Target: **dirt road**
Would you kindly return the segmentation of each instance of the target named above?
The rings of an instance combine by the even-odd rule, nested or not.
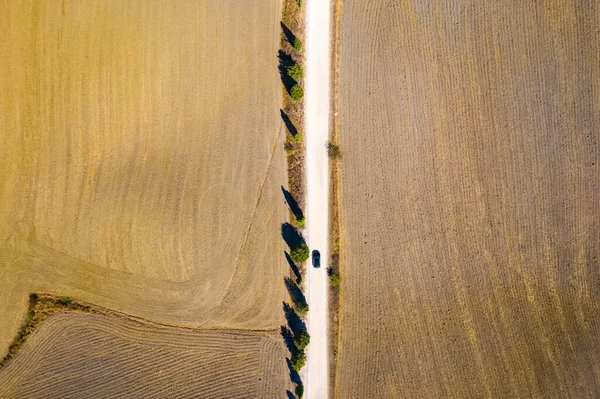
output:
[[[319,250],[321,255],[321,268],[314,268],[311,263],[308,268],[308,276],[307,291],[310,310],[308,314],[308,330],[311,337],[311,344],[307,347],[306,398],[327,398],[328,362],[327,358],[328,346],[327,334],[328,316],[327,283],[328,247],[328,204],[329,182],[328,159],[325,145],[328,138],[329,117],[330,29],[330,0],[309,0],[307,4],[306,63],[306,125],[307,199],[307,240],[311,250]]]

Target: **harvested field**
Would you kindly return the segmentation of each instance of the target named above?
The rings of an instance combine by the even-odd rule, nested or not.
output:
[[[600,188],[599,153],[600,3],[569,0],[524,1],[516,0],[419,1],[345,0],[343,9],[339,90],[339,129],[342,152],[342,265],[341,342],[336,389],[339,398],[442,398],[507,397],[584,398],[600,397]]]
[[[279,336],[240,330],[194,330],[163,326],[136,321],[120,316],[106,316],[65,312],[50,317],[25,345],[23,349],[0,375],[0,397],[7,399],[15,398],[113,398],[117,397],[136,398],[268,398],[282,397],[288,384],[288,375],[280,371],[286,369],[284,345]]]
[[[278,228],[287,215],[280,188],[287,180],[283,146],[284,128],[279,115],[281,95],[277,56],[280,34],[281,0],[133,1],[100,0],[27,2],[8,0],[0,5],[0,53],[8,61],[0,64],[0,128],[3,140],[0,155],[0,355],[6,350],[25,314],[28,292],[48,292],[79,298],[120,311],[164,323],[223,328],[276,329],[282,320],[281,302],[287,297],[282,279],[288,272]]]

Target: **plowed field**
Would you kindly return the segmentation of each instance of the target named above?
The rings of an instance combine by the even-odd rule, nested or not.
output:
[[[281,370],[286,369],[284,346],[278,334],[274,336],[260,333],[229,330],[191,330],[139,322],[121,316],[63,313],[50,317],[30,339],[19,354],[0,375],[0,397],[7,399],[28,398],[117,398],[270,398],[283,397],[288,378]]]
[[[345,0],[343,9],[339,90],[339,124],[342,154],[342,234],[341,341],[336,388],[339,398],[446,398],[505,397],[584,398],[600,397],[600,136],[600,3],[570,0],[521,1],[517,0],[417,1]]]
[[[279,114],[281,92],[277,66],[281,10],[281,0],[224,1],[220,0],[196,1],[141,0],[25,1],[7,0],[0,7],[0,95],[0,314],[0,354],[4,352],[24,318],[28,292],[48,292],[76,297],[123,312],[166,323],[229,328],[269,329],[278,327],[282,318],[281,303],[285,296],[283,277],[287,272],[278,226],[287,217],[280,188],[287,180],[282,139],[283,130]]]

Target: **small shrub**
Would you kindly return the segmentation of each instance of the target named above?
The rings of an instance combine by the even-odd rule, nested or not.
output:
[[[303,98],[304,94],[302,87],[298,84],[297,83],[293,85],[290,90],[290,96],[291,96],[293,100],[297,101]]]
[[[309,257],[309,252],[310,252],[307,244],[303,242],[290,250],[290,256],[293,261],[298,264],[305,262]]]
[[[293,136],[293,137],[296,142],[301,142],[302,139],[300,134],[298,133]]]
[[[292,78],[297,81],[301,79],[303,76],[303,72],[302,68],[299,64],[295,63],[294,64],[288,67],[287,68],[287,74]]]
[[[308,303],[304,302],[299,303],[295,304],[296,312],[298,315],[302,317],[306,315],[306,313],[309,311],[309,307]]]
[[[333,159],[340,159],[342,154],[341,153],[339,146],[334,144],[330,142],[327,142],[326,146],[327,148],[328,156]]]
[[[295,38],[293,45],[294,49],[299,52],[301,52],[302,48],[302,42],[299,38]]]
[[[340,276],[338,272],[330,268],[329,270],[328,268],[328,274],[330,282],[333,288],[337,291],[339,291],[340,283]]]
[[[302,399],[304,392],[304,388],[303,384],[298,384],[295,389],[295,393],[298,398],[298,399]]]
[[[32,320],[35,316],[35,311],[31,310],[32,311],[29,311],[27,315],[29,320]]]
[[[299,227],[303,227],[305,224],[305,220],[307,219],[303,216],[297,216],[296,219],[296,223]]]
[[[70,305],[72,303],[72,299],[69,297],[64,296],[59,298],[59,302],[63,305]]]
[[[299,7],[302,7],[302,0],[296,0],[297,3]]]
[[[306,356],[304,352],[305,351],[297,351],[297,352],[293,354],[291,358],[292,368],[297,371],[301,369],[305,364],[306,360]]]
[[[284,142],[284,148],[286,153],[288,157],[294,155],[295,151],[291,143],[286,142],[285,144]]]
[[[294,342],[296,346],[299,350],[303,350],[310,342],[310,336],[306,330],[300,330],[295,334],[294,338]]]

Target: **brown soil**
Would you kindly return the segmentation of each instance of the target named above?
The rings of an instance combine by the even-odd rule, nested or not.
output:
[[[600,200],[598,87],[600,75],[600,9],[597,3],[568,0],[535,2],[482,0],[457,2],[345,0],[343,12],[339,91],[339,129],[343,155],[342,169],[343,271],[338,396],[342,398],[537,397],[600,397]]]

